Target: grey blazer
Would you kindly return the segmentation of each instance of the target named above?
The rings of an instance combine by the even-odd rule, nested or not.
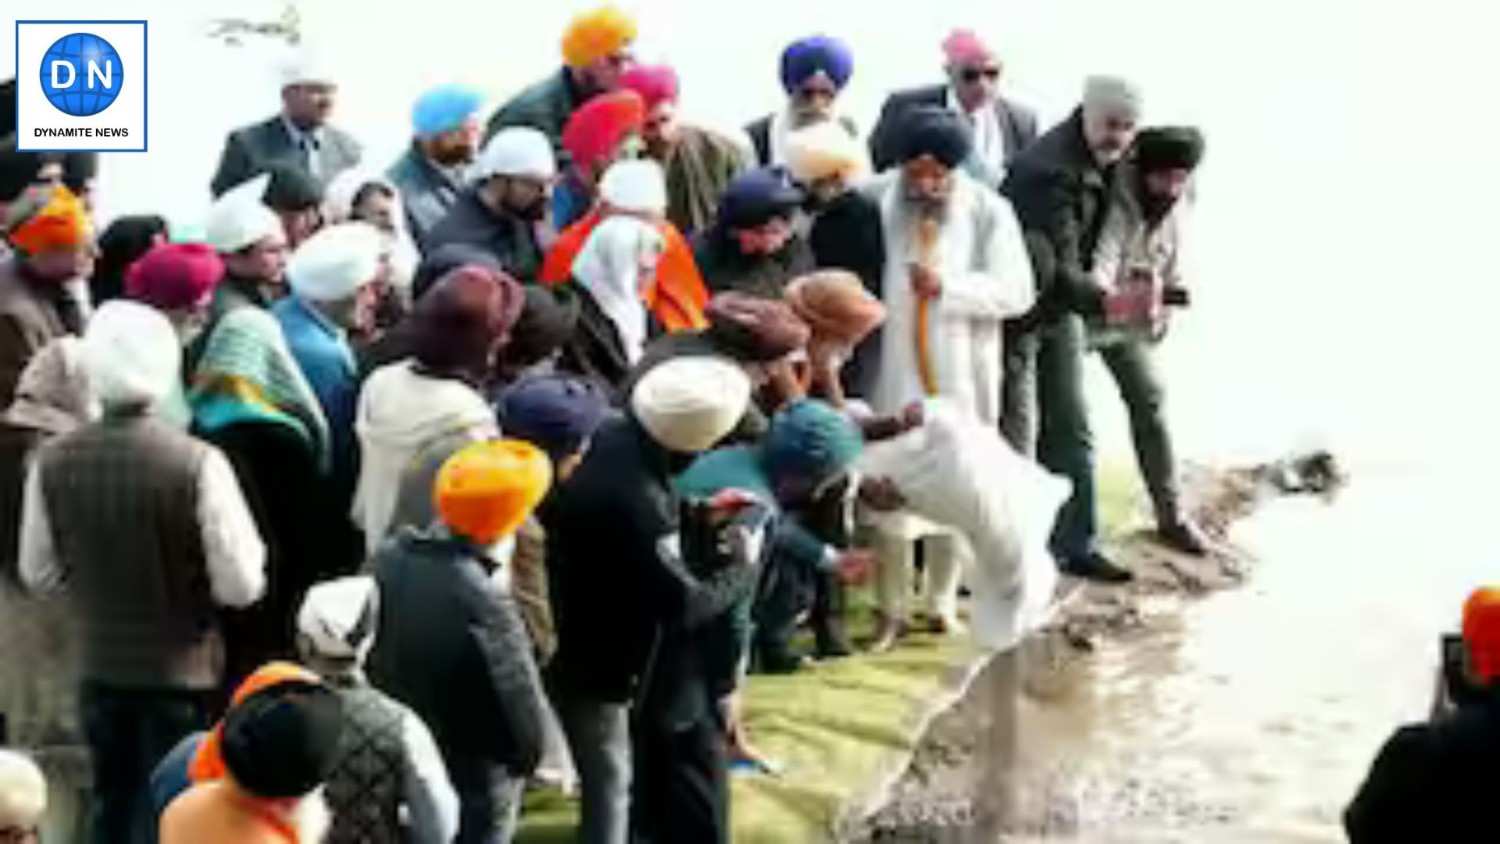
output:
[[[288,164],[307,170],[307,160],[290,135],[280,114],[264,121],[234,130],[228,135],[219,165],[210,185],[212,194],[216,197],[233,187],[266,170],[274,163]],[[319,163],[319,183],[325,186],[336,174],[357,164],[361,157],[361,147],[350,134],[331,126],[324,126],[321,135],[321,143],[316,152]]]

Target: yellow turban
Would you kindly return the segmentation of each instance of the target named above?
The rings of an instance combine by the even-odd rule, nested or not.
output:
[[[35,194],[34,198],[40,206],[34,213],[24,214],[9,230],[9,239],[16,248],[28,255],[35,255],[54,250],[75,248],[88,242],[93,236],[92,224],[85,205],[73,192],[64,186],[50,188],[50,195]]]
[[[564,34],[561,45],[564,59],[567,65],[576,68],[581,68],[618,51],[635,40],[637,33],[636,23],[632,17],[613,5],[606,5],[579,15],[572,20]]]
[[[551,483],[551,462],[547,455],[534,445],[520,440],[505,439],[472,444],[458,451],[441,466],[435,483],[434,504],[444,523],[456,534],[482,545],[489,545],[514,533],[544,497]]]

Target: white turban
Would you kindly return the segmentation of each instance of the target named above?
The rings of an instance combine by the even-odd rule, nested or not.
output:
[[[166,317],[151,307],[130,300],[112,300],[102,305],[89,321],[83,337],[83,358],[88,380],[100,401],[104,406],[139,405],[154,405],[172,393],[178,382],[181,362],[181,350],[177,333]]]
[[[1120,77],[1097,75],[1086,79],[1083,101],[1085,111],[1095,114],[1121,115],[1134,120],[1139,120],[1142,106],[1142,97],[1138,88],[1132,83]]]
[[[337,659],[352,659],[362,657],[373,640],[373,626],[376,615],[376,600],[377,592],[373,578],[369,576],[352,576],[316,584],[308,590],[297,617],[297,630],[310,641],[317,655]]]
[[[788,169],[794,179],[806,185],[841,173],[851,182],[866,170],[864,152],[858,141],[838,121],[823,121],[791,133],[787,138],[785,155]]]
[[[733,429],[747,409],[751,391],[751,381],[740,366],[726,359],[706,356],[691,356],[668,360],[649,370],[635,386],[631,399],[631,407],[637,419],[656,442],[674,452],[693,454],[708,450]]]
[[[551,143],[543,133],[531,127],[509,127],[499,131],[484,147],[471,173],[471,178],[477,181],[497,176],[522,176],[549,180],[555,177],[557,172],[556,163]]]
[[[268,237],[284,237],[284,231],[279,218],[262,200],[271,179],[270,173],[262,173],[226,191],[209,208],[205,225],[205,240],[219,252],[225,254],[236,253]]]
[[[303,299],[316,302],[333,302],[350,298],[360,287],[376,279],[387,246],[380,231],[368,223],[355,221],[336,224],[318,231],[299,246],[289,261],[286,274],[292,290]]]
[[[282,83],[284,87],[301,84],[336,84],[336,74],[324,55],[317,51],[304,48],[295,50],[289,55],[282,68]]]
[[[600,183],[600,195],[603,201],[614,209],[635,213],[661,216],[666,213],[668,201],[663,170],[657,162],[648,160],[628,160],[613,164],[604,174]]]
[[[0,828],[15,828],[28,829],[39,825],[45,812],[47,804],[47,784],[39,768],[29,757],[11,750],[0,750]]]

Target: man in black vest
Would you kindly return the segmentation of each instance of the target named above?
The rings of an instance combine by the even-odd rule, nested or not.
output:
[[[293,61],[285,71],[281,93],[283,105],[281,112],[264,121],[234,130],[228,135],[219,165],[210,185],[213,195],[217,196],[277,163],[295,166],[324,187],[339,172],[359,164],[362,152],[360,144],[349,134],[327,123],[335,103],[337,86],[331,73],[306,54]]]
[[[913,108],[926,105],[952,109],[964,115],[974,137],[974,149],[966,166],[972,176],[990,187],[998,187],[1004,175],[1006,165],[1037,138],[1037,117],[1031,110],[999,94],[999,85],[1003,68],[994,51],[972,31],[959,29],[953,32],[943,43],[947,83],[893,93],[886,101],[869,142],[871,161],[877,172],[899,164],[899,144],[903,119]]]
[[[245,607],[257,600],[265,588],[265,549],[228,461],[220,452],[159,418],[155,410],[178,384],[181,352],[175,332],[164,316],[137,302],[116,299],[99,308],[83,338],[84,368],[105,412],[102,419],[52,441],[39,452],[25,489],[20,544],[22,580],[31,591],[68,590],[79,622],[82,652],[80,705],[95,774],[91,828],[96,844],[138,841],[145,785],[154,765],[184,736],[207,725],[210,697],[220,684],[225,652],[215,615],[218,606]]]

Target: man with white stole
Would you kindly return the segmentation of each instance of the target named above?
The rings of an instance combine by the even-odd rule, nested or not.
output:
[[[899,146],[898,167],[881,175],[865,189],[880,207],[887,257],[881,292],[888,316],[881,338],[871,404],[877,414],[893,414],[924,398],[943,398],[995,431],[1001,413],[1002,321],[1028,311],[1034,303],[1034,278],[1020,228],[1009,202],[959,169],[973,148],[970,130],[958,114],[938,107],[919,107],[906,114]],[[886,650],[906,627],[915,541],[923,541],[929,611],[934,632],[958,632],[957,593],[963,565],[972,553],[967,540],[955,530],[905,513],[873,515],[880,569],[877,585],[880,619],[874,650]]]

